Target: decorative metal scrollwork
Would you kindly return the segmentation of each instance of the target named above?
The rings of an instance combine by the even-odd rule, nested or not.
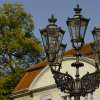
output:
[[[98,88],[99,88],[100,80],[100,71],[97,71],[93,73],[88,74],[90,73],[85,74],[80,80],[81,88],[80,93],[83,97],[84,96],[88,93],[92,93],[93,92]],[[57,88],[59,88],[62,92],[69,93],[67,92],[72,93],[76,92],[74,91],[75,87],[75,82],[73,78],[72,79],[72,75],[71,77],[68,73],[63,73],[56,71],[52,71],[54,79],[55,79],[55,83],[57,84]]]
[[[53,76],[57,85],[58,88],[62,90],[61,91],[65,92],[65,93],[69,91],[71,92],[73,90],[74,86],[74,79],[67,73],[63,73],[55,71],[53,71]]]
[[[86,94],[87,93],[91,93],[95,91],[95,89],[99,88],[100,80],[100,71],[96,71],[96,72],[90,74],[88,73],[81,78],[82,91],[84,95],[84,92]]]

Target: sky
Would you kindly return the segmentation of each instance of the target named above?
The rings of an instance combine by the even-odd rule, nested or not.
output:
[[[47,26],[45,25],[48,25],[48,18],[52,15],[50,14],[54,14],[54,16],[58,19],[57,21],[57,25],[61,27],[67,32],[65,32],[64,41],[62,41],[66,44],[67,42],[67,49],[71,48],[71,44],[68,30],[66,23],[66,21],[68,17],[72,17],[74,14],[73,8],[75,8],[78,3],[83,10],[82,11],[82,15],[83,15],[88,18],[90,18],[90,20],[86,33],[85,40],[86,44],[87,42],[91,42],[93,39],[91,32],[92,31],[94,27],[100,27],[100,0],[0,0],[0,4],[2,4],[6,2],[17,3],[22,3],[24,6],[25,10],[33,16],[33,19],[35,24],[35,28],[34,33],[37,38],[41,41],[41,37],[40,34],[39,29],[41,29]]]

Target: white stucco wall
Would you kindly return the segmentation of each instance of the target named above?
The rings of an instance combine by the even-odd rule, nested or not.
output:
[[[44,68],[36,78],[35,81],[34,79],[29,89],[32,90],[44,87],[54,84],[55,84],[55,82],[53,78],[52,74],[49,68],[49,66],[45,67],[47,68]]]
[[[55,82],[52,76],[51,72],[49,68],[49,66],[48,66],[46,67],[45,67],[35,79],[34,79],[29,88],[29,90],[33,90],[33,91],[37,89],[40,89],[45,87],[50,86],[54,84],[55,84]],[[38,92],[33,93],[33,97],[31,99],[24,97],[26,98],[14,99],[17,100],[45,100],[49,98],[50,96],[52,99],[53,100],[62,100],[61,97],[61,95],[64,93],[59,92],[61,91],[56,88],[52,88],[54,89],[47,89],[40,92],[36,91]],[[75,60],[71,58],[68,58],[63,61],[63,62],[61,71],[63,72],[67,72],[75,78],[76,69],[72,67],[71,68],[71,63],[74,62],[75,62]],[[93,65],[86,62],[81,61],[84,63],[84,67],[80,68],[80,77],[81,77],[88,72],[90,72],[90,73],[95,71],[95,69]],[[100,100],[100,87],[99,90],[98,88],[94,94],[94,100]],[[90,60],[91,63],[94,63],[92,62],[94,61]],[[87,97],[90,98],[90,95]],[[83,98],[80,99],[83,100]]]
[[[37,77],[33,80],[32,84],[31,84],[29,89],[32,90],[30,89],[35,89],[47,86],[54,84],[55,84],[55,82],[53,78],[53,76],[49,68],[49,66],[48,66],[44,68]],[[72,62],[74,62],[76,61],[71,58],[67,58],[67,60],[65,59],[62,64],[62,67],[61,72],[65,72],[63,73],[67,72],[75,78],[76,70],[76,68],[72,67],[71,66]],[[93,72],[95,71],[94,65],[93,67],[91,64],[84,62],[82,63],[84,63],[84,67],[82,67],[78,70],[80,70],[80,77],[81,77],[87,73],[88,72],[92,73]]]
[[[43,91],[35,93],[34,92],[34,96],[33,100],[46,100],[51,98],[53,100],[61,100],[59,95],[60,91],[57,89],[51,89],[49,90]]]
[[[29,96],[24,96],[22,97],[16,98],[13,100],[33,100],[33,98]]]

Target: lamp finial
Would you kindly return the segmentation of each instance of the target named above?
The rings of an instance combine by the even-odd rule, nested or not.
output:
[[[56,23],[57,19],[55,18],[53,14],[50,16],[52,17],[47,20],[51,23]]]

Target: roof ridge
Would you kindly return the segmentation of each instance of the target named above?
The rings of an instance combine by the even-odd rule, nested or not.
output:
[[[48,63],[47,59],[43,60],[40,62],[36,64],[32,64],[29,66],[30,67],[26,69],[26,72],[29,71],[40,69],[44,68]]]

